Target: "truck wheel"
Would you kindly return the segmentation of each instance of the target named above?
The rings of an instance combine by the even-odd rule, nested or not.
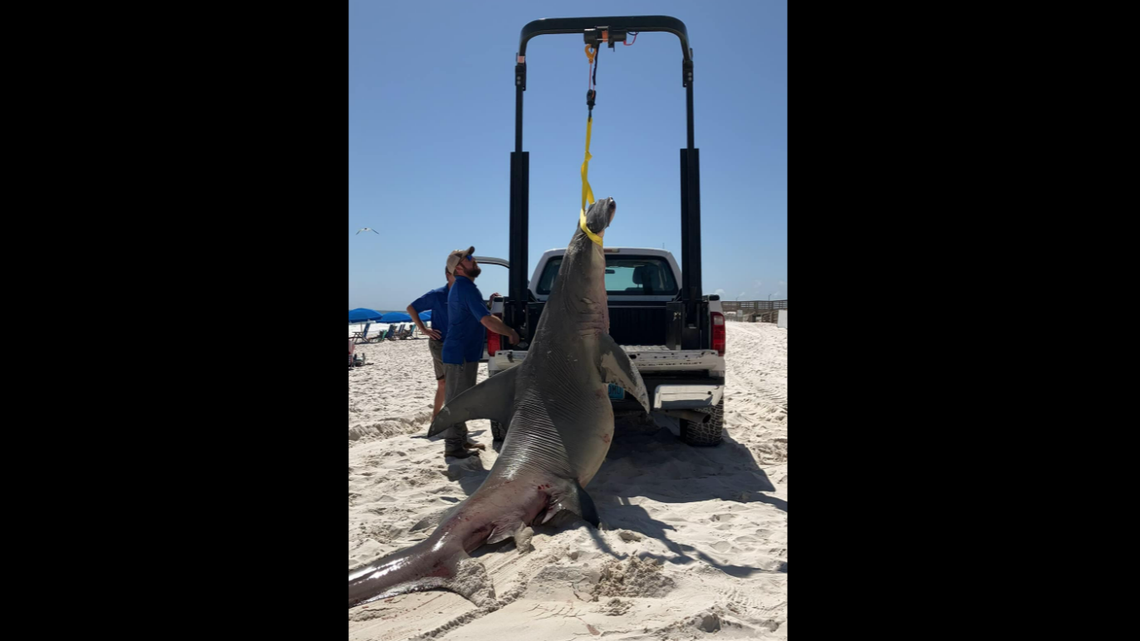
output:
[[[495,441],[501,441],[505,439],[506,431],[498,421],[491,420],[490,424],[494,442]]]
[[[679,420],[681,441],[694,446],[712,446],[720,443],[723,435],[723,414],[724,402],[723,398],[716,406],[696,409],[694,411],[711,414],[712,418],[706,424],[694,423],[683,419]]]

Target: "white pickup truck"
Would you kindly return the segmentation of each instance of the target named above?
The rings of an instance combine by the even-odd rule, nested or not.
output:
[[[699,323],[691,324],[690,331],[699,332],[699,349],[681,349],[684,309],[680,294],[681,272],[672,254],[662,249],[617,247],[604,249],[606,256],[606,280],[611,336],[625,350],[643,378],[653,412],[678,417],[681,438],[691,445],[715,445],[722,440],[725,361],[725,327],[719,296],[704,296],[699,303]],[[528,287],[527,324],[535,328],[558,273],[565,248],[546,251],[539,260]],[[488,331],[485,359],[490,377],[517,365],[526,358],[525,342],[512,349],[499,350],[499,335]],[[641,406],[615,385],[610,385],[610,392],[616,413],[643,411]],[[490,313],[502,316],[504,305],[503,297],[495,297],[491,302]],[[493,436],[497,441],[505,435],[503,427],[492,421]],[[481,261],[510,267],[502,259],[476,258]]]

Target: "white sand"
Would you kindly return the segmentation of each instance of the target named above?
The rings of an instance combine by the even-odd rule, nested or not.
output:
[[[482,609],[453,592],[435,591],[403,595],[349,609],[349,639],[445,638],[484,641],[569,639],[604,635],[608,639],[779,638],[787,637],[787,330],[765,323],[728,323],[727,345],[726,440],[715,448],[692,448],[677,440],[677,424],[669,418],[650,425],[619,419],[607,460],[587,488],[598,508],[603,528],[599,531],[579,520],[561,527],[534,527],[533,550],[520,555],[511,539],[473,552],[493,580],[497,604]],[[435,385],[426,338],[358,345],[355,351],[367,355],[367,365],[349,370],[349,568],[354,568],[428,537],[440,515],[475,491],[496,459],[487,420],[468,422],[471,438],[488,446],[483,456],[445,465],[442,441],[421,438],[429,424]],[[485,365],[480,367],[478,381],[486,379]]]

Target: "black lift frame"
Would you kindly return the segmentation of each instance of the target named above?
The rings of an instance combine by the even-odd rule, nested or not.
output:
[[[685,311],[682,349],[700,348],[700,323],[697,311],[701,301],[701,243],[699,182],[699,150],[694,146],[692,50],[689,46],[686,26],[681,20],[667,16],[628,16],[623,17],[570,18],[539,19],[528,23],[522,28],[515,70],[516,102],[515,131],[515,150],[511,153],[510,196],[509,303],[504,311],[509,326],[520,330],[527,315],[528,293],[528,253],[529,153],[522,148],[523,96],[526,86],[526,47],[529,40],[537,36],[551,34],[582,34],[587,44],[608,43],[611,49],[631,32],[669,32],[679,37],[682,53],[682,80],[686,93],[687,147],[680,149],[682,269],[681,298]],[[526,327],[523,340],[528,340],[533,328]]]

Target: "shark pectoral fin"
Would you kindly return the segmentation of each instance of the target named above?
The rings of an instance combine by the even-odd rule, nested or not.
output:
[[[533,535],[533,530],[520,520],[516,518],[501,522],[496,524],[490,536],[487,540],[488,544],[496,543],[504,540],[508,538],[514,538],[518,550],[520,554],[534,549],[530,542]]]
[[[539,523],[546,523],[563,510],[576,514],[597,528],[600,522],[595,505],[592,499],[575,479],[567,481],[551,495],[550,501],[545,511],[539,519]]]
[[[498,521],[495,524],[490,535],[485,542],[488,544],[494,544],[514,536],[514,534],[523,524],[515,518],[510,520]]]
[[[516,366],[502,372],[463,392],[442,407],[429,429],[427,436],[431,437],[442,432],[457,423],[478,419],[491,419],[506,425],[510,419],[519,367]]]
[[[614,383],[622,387],[642,405],[646,412],[650,413],[650,406],[647,391],[639,372],[627,355],[615,341],[608,335],[601,335],[599,368],[604,382],[609,383]]]

